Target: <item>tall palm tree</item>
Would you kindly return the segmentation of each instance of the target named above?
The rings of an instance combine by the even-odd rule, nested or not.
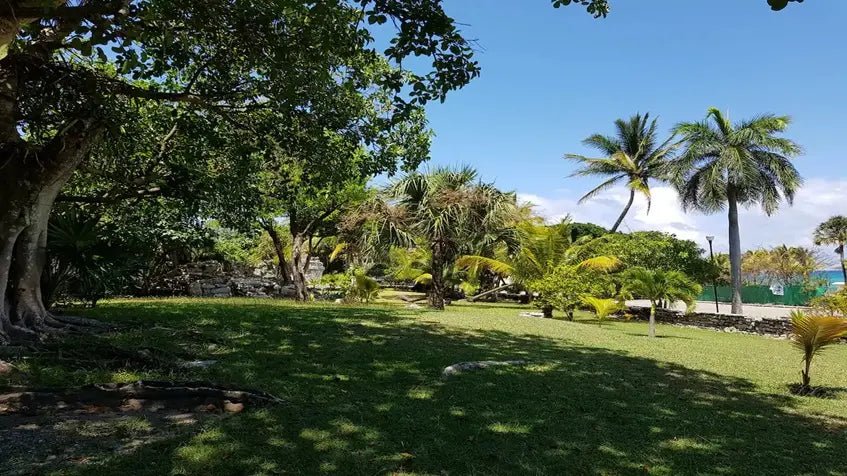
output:
[[[630,192],[628,203],[611,229],[612,233],[616,232],[632,206],[636,193],[644,194],[648,202],[648,213],[651,205],[650,180],[662,180],[665,176],[665,164],[676,148],[672,136],[659,144],[656,119],[649,121],[649,114],[636,114],[627,121],[620,119],[615,121],[616,132],[614,136],[595,134],[584,140],[584,144],[601,152],[606,157],[592,158],[575,154],[567,154],[564,158],[577,162],[582,166],[570,176],[600,176],[609,178],[582,197],[579,203],[583,203],[615,185],[625,182]]]
[[[782,198],[790,204],[803,181],[791,160],[802,152],[796,143],[778,135],[785,131],[790,123],[790,117],[766,114],[733,125],[719,109],[710,108],[705,120],[676,125],[675,132],[681,136],[685,144],[685,150],[673,163],[674,181],[679,191],[684,208],[712,212],[728,209],[728,219],[732,288],[733,286],[732,313],[743,313],[741,298],[741,249],[737,207],[759,204],[768,216],[776,211]]]
[[[839,260],[843,274],[844,282],[847,283],[847,265],[845,265],[845,245],[847,245],[847,217],[843,216],[833,216],[818,226],[814,232],[813,238],[816,245],[820,245],[824,244],[837,246],[836,251],[839,255]]]
[[[701,286],[697,284],[681,272],[673,271],[650,270],[640,267],[628,269],[624,274],[624,293],[634,297],[649,300],[651,304],[648,333],[649,337],[655,337],[656,333],[655,314],[659,302],[666,301],[671,303],[682,300],[691,311],[696,298],[702,290]]]
[[[429,254],[429,305],[436,309],[444,309],[447,279],[458,256],[473,251],[469,248],[496,239],[506,240],[517,206],[516,194],[499,191],[493,184],[479,182],[476,170],[464,166],[458,169],[438,168],[426,173],[414,172],[390,183],[379,196],[365,205],[358,215],[364,218],[356,226],[361,229],[360,235],[371,244],[359,248],[379,248],[392,245],[409,247],[425,246]]]

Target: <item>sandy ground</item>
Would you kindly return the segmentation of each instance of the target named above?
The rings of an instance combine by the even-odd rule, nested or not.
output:
[[[772,318],[781,317],[788,317],[793,310],[804,309],[799,307],[787,307],[760,305],[744,304],[744,315],[750,317]],[[696,312],[715,313],[715,302],[698,301],[696,305]],[[635,300],[631,301],[627,301],[627,304],[633,306],[640,306],[649,307],[649,301],[641,300]],[[720,303],[720,313],[730,313],[731,308],[730,304]],[[680,310],[684,310],[685,306],[682,302],[675,304],[674,308]]]

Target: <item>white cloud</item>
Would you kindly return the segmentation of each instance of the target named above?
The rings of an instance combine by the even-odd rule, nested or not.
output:
[[[740,216],[742,245],[744,249],[775,246],[779,244],[812,246],[811,234],[817,225],[832,215],[847,214],[847,179],[832,179],[817,178],[809,179],[797,195],[793,206],[783,205],[778,212],[768,218],[759,208],[741,209]],[[726,212],[709,215],[693,212],[684,212],[679,203],[679,197],[670,186],[653,186],[652,191],[653,197],[651,210],[647,214],[647,203],[643,197],[638,196],[622,226],[621,231],[658,230],[675,234],[681,238],[694,240],[705,245],[705,235],[716,235],[715,246],[718,251],[727,250],[727,225]],[[556,191],[549,195],[534,193],[518,193],[520,199],[535,204],[538,213],[553,222],[570,215],[575,221],[595,223],[609,228],[621,212],[629,197],[628,191],[620,186],[584,204],[578,205],[579,192],[571,190]]]

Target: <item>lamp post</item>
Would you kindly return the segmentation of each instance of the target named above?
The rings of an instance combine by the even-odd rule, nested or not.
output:
[[[715,237],[711,235],[705,237],[709,244],[710,255],[713,266],[715,262],[713,248],[713,241]],[[713,281],[713,287],[716,310],[716,314],[720,314],[718,298],[717,287],[716,281]]]

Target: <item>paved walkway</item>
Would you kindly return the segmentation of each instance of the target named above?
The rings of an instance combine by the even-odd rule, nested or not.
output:
[[[789,307],[762,305],[744,304],[744,315],[748,317],[767,317],[771,318],[778,317],[788,317],[793,310],[804,309],[799,307]],[[697,301],[695,312],[711,313],[715,312],[715,302]],[[643,300],[635,300],[631,301],[627,301],[627,305],[649,307],[649,301]],[[727,303],[720,303],[720,313],[730,314],[731,305]],[[674,309],[681,310],[685,310],[685,306],[682,302],[675,304]]]

